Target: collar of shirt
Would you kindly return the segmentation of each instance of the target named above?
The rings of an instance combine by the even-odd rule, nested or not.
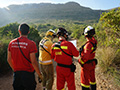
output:
[[[21,36],[18,38],[23,39],[24,38],[25,39],[28,37]]]

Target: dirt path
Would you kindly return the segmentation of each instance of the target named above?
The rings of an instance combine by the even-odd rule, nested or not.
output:
[[[120,90],[120,89],[116,88],[114,88],[114,84],[113,86],[110,81],[107,79],[105,79],[103,75],[99,73],[96,73],[96,78],[97,86],[97,90]],[[13,74],[10,72],[5,75],[3,76],[0,76],[0,90],[13,90],[12,85],[13,78]],[[80,65],[78,63],[74,63],[78,66],[77,67],[76,71],[75,76],[76,90],[81,90],[80,81]],[[36,90],[42,90],[41,87],[42,89],[42,85],[39,83],[38,82],[36,77],[37,85],[37,86]],[[56,90],[56,74],[54,77],[55,80],[54,81],[53,90]],[[67,85],[65,85],[65,90],[69,90],[67,88]]]

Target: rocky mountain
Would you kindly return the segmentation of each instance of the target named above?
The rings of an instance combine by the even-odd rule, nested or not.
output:
[[[71,20],[98,20],[100,16],[100,12],[102,11],[98,10],[93,10],[87,7],[84,7],[79,4],[75,2],[67,2],[69,3],[61,4],[55,4],[47,3],[31,4],[15,5],[11,5],[5,8],[0,8],[0,26],[6,25],[7,23],[16,22],[32,22],[34,23],[37,19],[37,21],[47,19],[45,20],[49,19],[53,19],[62,20],[60,19]]]

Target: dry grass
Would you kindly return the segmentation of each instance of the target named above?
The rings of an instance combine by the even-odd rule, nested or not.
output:
[[[110,66],[112,66],[115,58],[117,54],[116,55],[116,50],[110,47],[104,47],[102,48],[98,48],[96,53],[96,57],[98,60],[98,64],[99,62],[98,66],[99,64],[100,69],[102,72],[106,72]]]
[[[103,47],[105,48],[101,47],[103,48],[98,48],[96,53],[96,57],[98,60],[99,73],[100,72],[105,74],[103,75],[107,77],[106,78],[110,79],[115,82],[113,82],[114,84],[114,86],[119,87],[120,87],[120,65],[119,67],[120,61],[120,55],[118,49],[113,48],[109,47]]]

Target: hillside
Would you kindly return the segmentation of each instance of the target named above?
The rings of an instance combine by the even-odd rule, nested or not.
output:
[[[93,10],[87,7],[84,7],[79,4],[75,2],[67,2],[69,3],[61,4],[55,4],[47,3],[31,4],[15,5],[11,5],[5,8],[0,8],[0,14],[1,12],[0,16],[1,20],[0,21],[0,26],[2,26],[12,22],[34,22],[32,23],[39,22],[41,20],[53,19],[62,20],[60,19],[69,20],[81,20],[79,21],[88,20],[98,20],[100,16],[100,12],[102,11],[98,10]]]

